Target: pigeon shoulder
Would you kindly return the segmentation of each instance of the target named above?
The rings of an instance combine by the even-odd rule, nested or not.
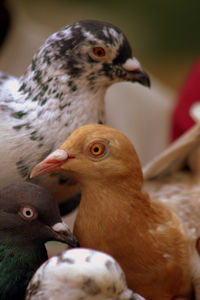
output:
[[[2,123],[4,121],[9,121],[8,126],[11,121],[12,123],[12,117],[14,117],[17,110],[19,110],[17,106],[18,100],[19,98],[20,100],[20,84],[19,80],[15,77],[7,74],[1,71],[0,72],[0,114],[1,118],[0,122]]]
[[[7,95],[7,96],[9,95],[10,101],[9,100],[9,99],[5,99],[5,102],[9,103],[10,102],[16,97],[16,93],[17,95],[19,94],[18,90],[20,89],[20,84],[18,78],[17,78],[2,71],[0,71],[0,93],[1,101],[3,101],[3,97]]]

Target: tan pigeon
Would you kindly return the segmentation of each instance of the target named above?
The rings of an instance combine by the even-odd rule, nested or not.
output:
[[[86,125],[75,131],[59,149],[51,154],[33,169],[32,177],[58,170],[65,170],[74,176],[81,186],[82,196],[75,224],[74,231],[78,238],[81,246],[107,252],[117,260],[125,272],[129,288],[140,294],[148,300],[171,300],[175,296],[190,297],[194,280],[191,267],[194,255],[188,241],[187,229],[177,216],[161,202],[149,197],[143,190],[143,178],[141,166],[134,148],[128,138],[117,130],[101,125]]]

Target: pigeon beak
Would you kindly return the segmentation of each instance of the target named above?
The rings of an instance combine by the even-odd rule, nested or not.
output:
[[[54,235],[54,238],[58,241],[63,242],[67,244],[72,247],[78,247],[80,246],[78,240],[72,233],[70,229],[66,223],[62,222],[59,222],[50,227]]]
[[[126,72],[122,72],[121,77],[125,80],[134,82],[138,82],[145,86],[150,87],[150,80],[149,76],[145,73],[137,59],[133,57],[126,60],[126,62],[122,65],[123,69]]]
[[[51,173],[59,169],[62,164],[66,162],[69,158],[67,152],[61,149],[57,149],[49,155],[42,161],[33,168],[31,174],[30,173],[30,178],[33,178],[38,177],[45,174]],[[70,158],[72,158],[71,156]]]

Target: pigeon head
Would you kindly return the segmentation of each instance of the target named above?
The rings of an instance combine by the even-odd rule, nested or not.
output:
[[[62,223],[59,213],[57,205],[54,199],[45,189],[27,182],[22,182],[9,185],[0,189],[0,283],[0,299],[24,299],[27,285],[36,270],[44,261],[48,259],[47,252],[44,243],[51,240],[61,241],[72,246],[77,246],[77,240],[72,234],[66,224]]]
[[[103,94],[108,86],[114,83],[122,80],[135,82],[136,81],[146,86],[150,86],[150,81],[148,76],[143,70],[140,64],[136,58],[132,57],[132,50],[126,37],[118,28],[108,23],[98,21],[84,20],[67,26],[49,37],[34,56],[31,64],[25,73],[21,78],[21,84],[19,91],[27,95],[27,100],[31,98],[34,101],[38,101],[43,107],[51,96],[64,103],[65,93],[70,93],[74,96],[81,92],[88,94]]]
[[[97,180],[104,178],[107,180],[115,180],[124,176],[128,176],[131,174],[137,174],[137,180],[133,184],[135,188],[137,184],[139,188],[141,188],[142,182],[142,172],[140,163],[137,154],[131,142],[124,134],[117,130],[104,125],[96,124],[89,124],[81,127],[74,131],[62,146],[57,150],[52,153],[32,170],[31,177],[35,177],[58,170],[64,170],[71,173],[79,182],[84,182],[90,180]]]
[[[42,55],[57,67],[66,72],[72,82],[75,79],[85,78],[84,82],[91,90],[99,86],[109,85],[120,80],[124,80],[137,81],[145,85],[149,86],[149,79],[142,69],[138,61],[132,57],[132,50],[127,39],[119,29],[112,25],[104,22],[96,21],[88,21],[80,21],[66,27],[62,30],[54,34],[47,40],[45,45],[41,50]],[[50,52],[52,56],[48,56]]]
[[[68,227],[61,219],[56,201],[45,189],[33,184],[25,182],[19,182],[7,186],[0,189],[0,238],[4,238],[12,244],[22,243],[22,241],[28,244],[44,244],[45,242],[53,240],[63,242],[73,247],[78,245],[77,239],[72,234]]]
[[[35,300],[39,298],[43,300],[57,299],[62,300],[69,299],[74,300],[78,299],[97,300],[113,299],[124,300],[144,300],[144,298],[135,293],[131,290],[127,288],[127,286],[124,273],[119,265],[110,255],[98,251],[82,248],[77,249],[71,249],[64,252],[59,256],[50,259],[38,269],[29,284],[27,289],[26,300]]]

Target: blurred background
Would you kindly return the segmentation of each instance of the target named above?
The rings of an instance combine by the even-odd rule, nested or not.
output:
[[[166,1],[154,0],[97,0],[0,0],[0,39],[6,37],[0,49],[0,69],[16,76],[23,74],[34,54],[49,35],[66,25],[81,19],[96,19],[115,24],[125,33],[133,48],[133,55],[137,57],[145,70],[150,76],[152,83],[151,90],[137,84],[127,83],[120,83],[111,87],[106,96],[107,124],[123,131],[134,143],[142,164],[146,163],[167,147],[170,140],[171,120],[172,112],[176,104],[179,92],[189,71],[199,56],[200,42],[199,33],[200,25],[199,18],[200,0],[170,0]],[[9,25],[8,35],[2,29]],[[73,221],[66,220],[72,227]]]
[[[118,26],[128,37],[133,47],[135,55],[139,57],[147,69],[151,70],[152,73],[170,87],[174,89],[178,88],[182,81],[188,69],[195,60],[199,53],[200,44],[199,33],[199,18],[200,2],[197,0],[170,0],[166,1],[152,0],[103,0],[99,1],[95,0],[75,0],[71,1],[67,0],[1,0],[8,8],[11,14],[12,24],[12,32],[17,28],[23,33],[28,32],[27,39],[21,46],[23,50],[24,64],[13,72],[17,74],[30,62],[30,58],[46,37],[63,26],[81,19],[97,19],[110,22]],[[6,62],[1,62],[2,66],[6,69]],[[13,55],[13,64],[17,56]],[[28,49],[30,53],[26,53]],[[30,46],[29,41],[32,41]]]

